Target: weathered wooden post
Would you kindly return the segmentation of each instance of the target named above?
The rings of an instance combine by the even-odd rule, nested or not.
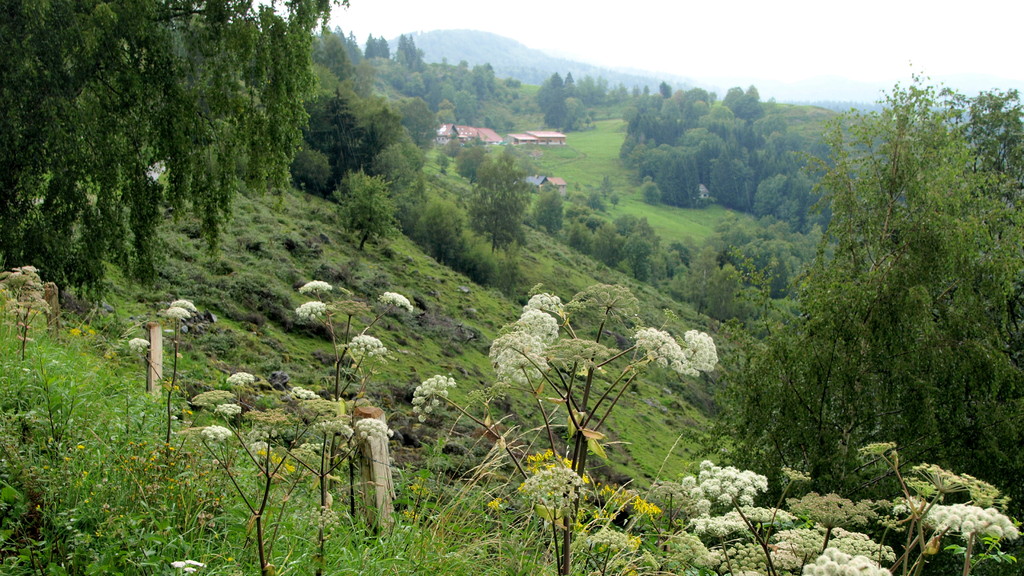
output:
[[[147,326],[150,345],[147,355],[147,373],[146,388],[148,393],[153,394],[159,394],[161,390],[163,356],[162,351],[162,328],[160,324],[156,322],[149,322]]]
[[[58,332],[60,325],[60,314],[59,291],[57,285],[53,282],[46,282],[44,285],[44,299],[48,305],[47,324],[51,334]]]
[[[390,526],[393,520],[395,494],[390,466],[390,456],[387,438],[371,438],[361,441],[360,450],[361,455],[360,468],[363,499],[368,521],[380,527]],[[386,424],[386,416],[382,409],[370,406],[360,406],[355,409],[354,414],[356,420],[371,418],[379,420]]]

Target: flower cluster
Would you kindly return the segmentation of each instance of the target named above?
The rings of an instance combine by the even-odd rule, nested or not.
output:
[[[637,348],[645,353],[646,358],[652,362],[661,366],[666,366],[681,374],[696,375],[697,373],[690,365],[684,352],[675,339],[665,331],[653,328],[642,328],[636,332],[635,337]]]
[[[320,397],[316,392],[297,386],[292,388],[291,395],[295,398],[301,400],[312,400],[320,398]]]
[[[951,531],[961,533],[965,538],[971,535],[988,536],[1013,540],[1019,537],[1019,532],[1017,528],[1009,518],[994,508],[986,508],[965,504],[955,504],[951,505],[936,505],[932,507],[924,519],[924,523],[938,532]]]
[[[747,525],[736,511],[731,511],[721,516],[701,516],[691,519],[689,526],[692,531],[700,536],[716,538],[724,538],[733,534],[741,533],[747,530]]]
[[[138,354],[144,353],[149,350],[150,344],[148,340],[141,338],[132,338],[128,343],[129,350],[133,353]]]
[[[213,390],[201,393],[192,398],[191,403],[195,406],[203,408],[214,407],[235,401],[235,394],[225,390]]]
[[[823,547],[824,535],[819,530],[807,528],[796,528],[777,532],[774,538],[773,551],[774,549],[773,562],[776,567],[788,570],[795,570],[806,564],[819,555]]]
[[[607,527],[603,527],[587,537],[586,542],[587,546],[595,552],[600,553],[616,554],[625,551],[635,551],[639,545],[639,539],[631,537],[627,534]]]
[[[415,389],[412,401],[413,408],[413,412],[417,414],[420,422],[426,421],[426,414],[430,413],[439,406],[442,400],[447,398],[449,389],[456,386],[456,382],[452,378],[441,375],[436,375],[424,381]]]
[[[689,358],[690,366],[697,371],[708,372],[714,370],[718,362],[717,349],[712,339],[708,334],[694,330],[689,330],[684,335],[684,339],[688,346],[687,354]]]
[[[358,362],[368,358],[372,359],[376,359],[383,362],[386,361],[389,355],[387,349],[380,340],[375,337],[365,334],[361,334],[352,338],[349,344],[349,351],[353,358]]]
[[[169,308],[182,308],[186,310],[191,314],[198,314],[198,310],[195,306],[190,300],[183,299],[179,299],[174,301],[170,304]]]
[[[803,568],[803,576],[892,576],[888,570],[879,566],[872,560],[865,556],[857,555],[851,556],[835,548],[829,547],[816,560]]]
[[[403,309],[410,313],[413,313],[413,307],[409,300],[403,295],[393,292],[385,292],[378,297],[378,302],[387,306],[397,308]]]
[[[699,565],[706,564],[709,551],[701,540],[694,535],[686,532],[678,532],[667,537],[666,544],[669,552],[672,558],[687,565]]]
[[[524,385],[541,377],[541,372],[547,370],[548,365],[544,355],[546,345],[540,338],[524,331],[514,331],[496,338],[492,343],[489,354],[490,359],[495,370],[498,381]]]
[[[333,290],[332,285],[323,281],[316,280],[306,283],[297,290],[302,294],[317,294],[329,292]]]
[[[703,461],[700,466],[700,470],[697,480],[697,489],[709,508],[715,504],[731,506],[735,502],[742,506],[752,506],[756,495],[767,490],[768,486],[766,477],[751,471],[742,471],[734,467],[719,467],[709,461]]]
[[[523,308],[523,312],[530,310],[536,310],[558,316],[563,315],[563,304],[558,296],[547,293],[540,293],[532,296],[528,302]]]
[[[201,434],[204,439],[210,442],[220,443],[225,441],[233,436],[233,432],[226,427],[215,425],[204,427]]]
[[[549,314],[540,310],[534,309],[526,309],[521,315],[519,319],[515,324],[515,330],[521,331],[536,337],[540,339],[545,345],[554,342],[558,336],[558,323],[556,319]]]
[[[295,309],[295,313],[300,319],[311,322],[318,320],[325,316],[327,312],[327,306],[325,303],[318,301],[310,301],[301,305]]]
[[[183,307],[176,306],[172,306],[160,312],[162,315],[177,321],[182,321],[191,317],[191,312]]]
[[[347,440],[353,436],[354,432],[350,426],[340,419],[333,419],[319,422],[316,426],[318,430],[327,435],[339,435]],[[393,433],[389,430],[387,435],[389,436]]]
[[[832,533],[832,537],[829,543],[829,547],[833,547],[845,553],[855,556],[859,555],[891,562],[895,561],[896,557],[895,553],[891,547],[878,544],[865,534],[846,530],[842,528],[835,528]]]
[[[656,364],[670,368],[680,374],[695,376],[701,371],[712,371],[717,363],[717,351],[711,338],[707,334],[693,330],[687,332],[684,336],[688,347],[684,350],[679,344],[668,332],[654,328],[642,328],[635,333],[636,347],[642,351],[647,359]]]
[[[256,377],[251,374],[244,372],[237,372],[227,377],[227,383],[233,386],[243,386],[251,384],[256,381]]]
[[[735,576],[746,575],[760,575],[766,573],[766,562],[762,549],[754,542],[745,542],[717,548],[710,551],[707,558],[710,565],[717,567],[721,570],[726,571]]]
[[[227,418],[231,418],[241,413],[242,409],[240,405],[233,403],[223,403],[225,404],[220,404],[215,407],[214,412]]]
[[[519,490],[535,502],[555,510],[564,510],[573,504],[584,484],[583,479],[568,467],[557,465],[539,470],[528,478],[520,485]]]
[[[877,516],[871,501],[860,501],[855,503],[836,494],[820,495],[815,492],[811,492],[798,499],[788,499],[787,502],[791,511],[796,514],[808,518],[816,524],[826,528],[860,526],[865,525]]]
[[[370,440],[375,440],[385,442],[393,435],[393,431],[389,429],[385,422],[372,418],[365,418],[355,422],[353,428],[354,435],[359,439]]]

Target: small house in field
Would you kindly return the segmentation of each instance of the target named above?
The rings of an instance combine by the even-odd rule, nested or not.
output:
[[[532,176],[528,176],[525,181],[536,188],[540,189],[546,186],[554,187],[563,198],[566,194],[567,188],[567,184],[564,179],[556,177],[550,177],[539,175]]]
[[[444,124],[437,130],[437,135],[435,140],[438,145],[444,145],[453,140],[457,140],[463,144],[478,142],[491,145],[501,144],[504,141],[493,129],[451,124]]]
[[[559,194],[563,197],[566,195],[567,189],[567,183],[564,179],[557,177],[548,177],[546,184],[553,186],[558,190]]]
[[[548,131],[527,131],[529,132],[508,135],[508,141],[513,145],[535,144],[536,145],[566,145],[566,136],[560,132]]]
[[[537,144],[539,139],[526,133],[521,134],[509,134],[507,138],[510,143],[514,145]]]

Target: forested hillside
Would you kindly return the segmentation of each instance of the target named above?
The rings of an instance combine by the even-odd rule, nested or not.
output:
[[[428,63],[412,37],[357,39],[322,29],[329,8],[322,2],[294,2],[279,8],[214,2],[183,13],[151,0],[125,5],[20,2],[0,24],[0,104],[6,111],[0,144],[0,563],[4,574],[571,574],[868,575],[1016,574],[1024,467],[1024,259],[1020,205],[1024,189],[1024,108],[1016,91],[965,96],[914,81],[891,91],[878,112],[838,115],[820,108],[763,102],[755,85],[726,91],[628,86],[566,69],[530,85],[497,74],[491,64]],[[559,132],[565,144],[486,144],[495,134]]]

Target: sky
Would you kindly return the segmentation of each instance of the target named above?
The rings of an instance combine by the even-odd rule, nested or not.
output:
[[[958,3],[914,0],[859,0],[853,3],[824,0],[736,0],[695,2],[664,0],[515,0],[509,3],[486,0],[350,0],[350,8],[335,7],[330,25],[352,33],[362,45],[368,35],[393,39],[402,34],[447,29],[481,30],[511,38],[533,49],[607,67],[627,67],[709,81],[722,78],[795,82],[821,76],[834,76],[887,85],[909,82],[913,73],[938,78],[956,74],[987,74],[1024,83],[1024,32],[1024,3],[1017,0],[976,0]]]

